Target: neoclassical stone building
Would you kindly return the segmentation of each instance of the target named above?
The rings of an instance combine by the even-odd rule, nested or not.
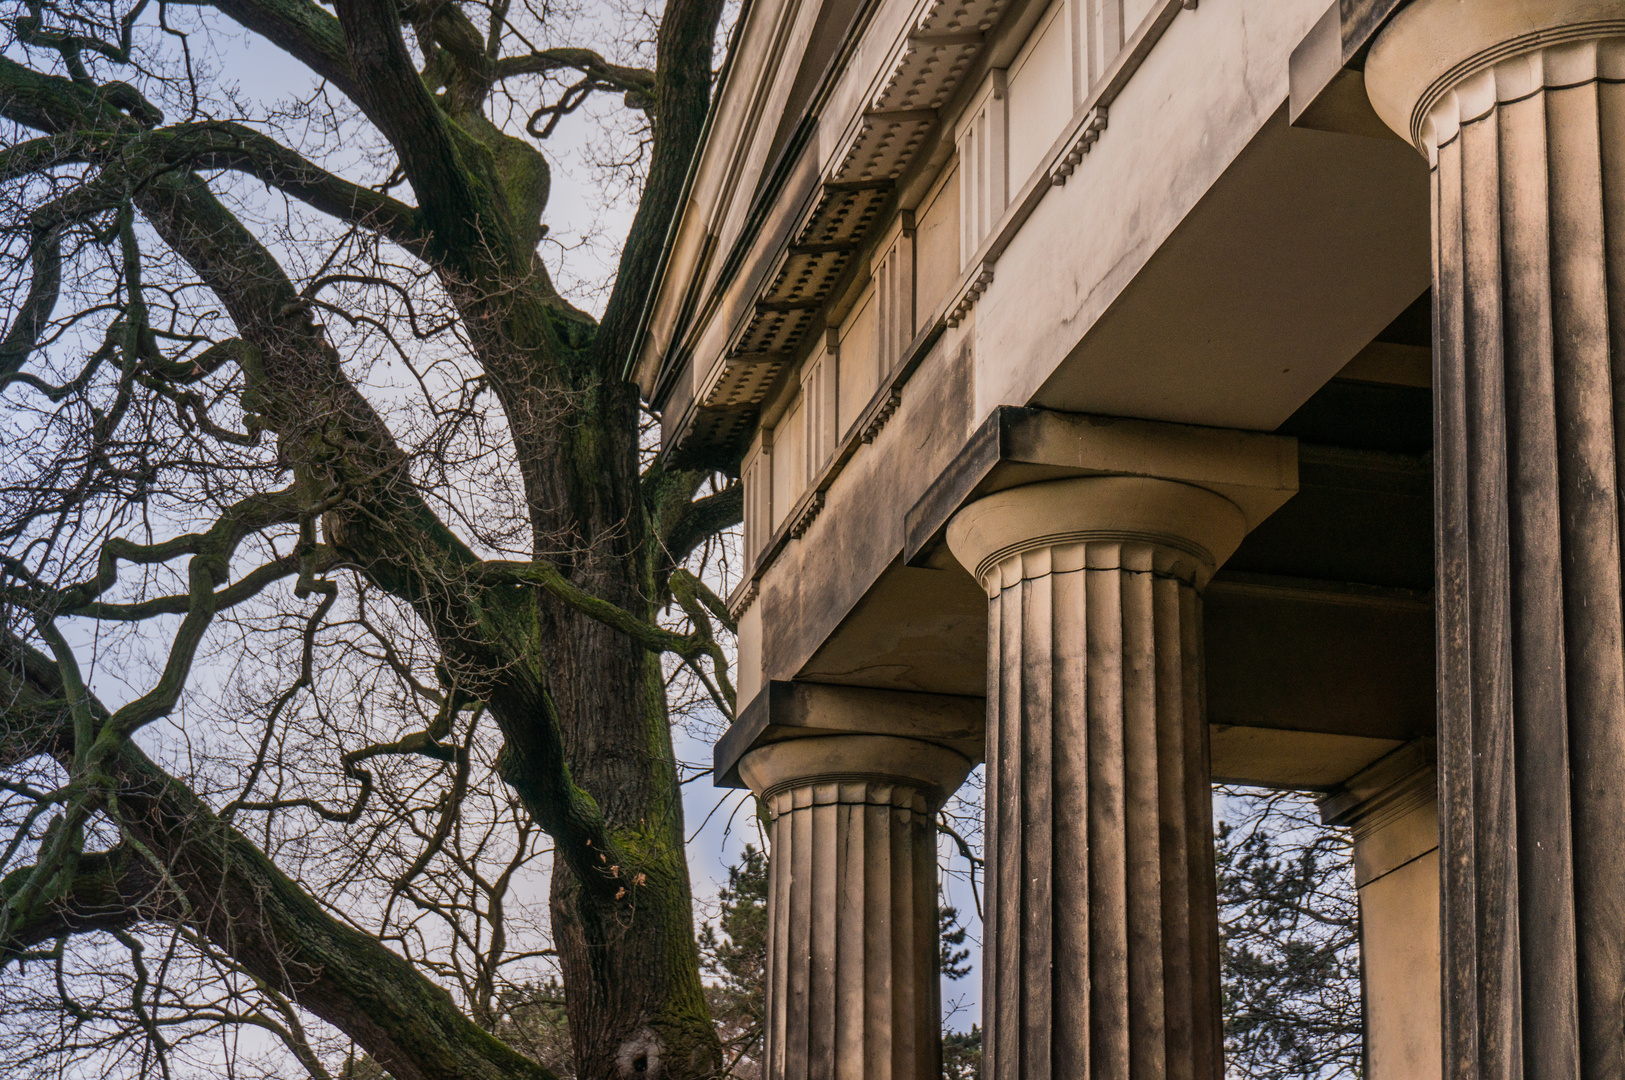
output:
[[[937,1068],[934,807],[986,761],[987,911],[983,995],[987,1080],[1217,1078],[1222,1073],[1209,783],[1216,779],[1320,789],[1327,820],[1352,826],[1362,907],[1370,1075],[1376,1080],[1625,1076],[1625,662],[1619,461],[1625,434],[1625,0],[1230,0],[748,0],[631,369],[663,419],[662,454],[738,472],[746,486],[746,578],[729,602],[740,624],[739,718],[715,749],[718,782],[755,788],[773,813],[769,1076],[926,1080]]]

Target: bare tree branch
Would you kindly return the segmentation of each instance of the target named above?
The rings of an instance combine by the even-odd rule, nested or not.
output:
[[[117,795],[119,824],[160,862],[164,884],[187,904],[186,922],[258,979],[351,1034],[399,1080],[478,1077],[503,1080],[519,1077],[552,1080],[552,1074],[494,1039],[456,1009],[449,996],[372,937],[340,923],[283,874],[244,836],[218,819],[195,795],[126,741],[106,764]],[[48,680],[52,665],[23,642],[0,635],[0,677],[7,698],[22,702],[34,716],[48,717],[64,692],[59,678],[54,686],[20,682],[12,672],[22,668]],[[67,722],[59,704],[53,717],[59,729]],[[391,1021],[407,1015],[416,1019],[408,1025]],[[42,742],[61,746],[60,737]]]

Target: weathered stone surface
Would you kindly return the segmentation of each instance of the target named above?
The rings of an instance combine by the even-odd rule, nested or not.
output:
[[[1141,476],[1052,481],[1004,491],[972,504],[951,522],[947,540],[960,561],[976,570],[989,592],[989,701],[984,962],[985,1076],[992,1080],[1084,1076],[1219,1079],[1222,1060],[1207,733],[1202,700],[1200,601],[1196,590],[1241,540],[1246,522],[1236,505],[1206,489]]]
[[[1439,766],[1443,884],[1444,1075],[1449,1078],[1615,1076],[1625,1073],[1625,849],[1618,841],[1625,824],[1625,647],[1622,643],[1618,392],[1625,366],[1625,8],[1618,1],[1560,0],[1536,5],[1420,0],[1401,10],[1372,46],[1366,77],[1378,114],[1428,156],[1433,183],[1439,655]]]
[[[770,1080],[936,1080],[940,1072],[940,998],[938,964],[936,809],[966,776],[972,763],[947,748],[916,740],[870,735],[826,735],[793,739],[752,750],[739,764],[740,775],[766,802],[771,819],[765,1076]]]

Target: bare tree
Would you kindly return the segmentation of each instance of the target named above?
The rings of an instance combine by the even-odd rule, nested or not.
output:
[[[314,1078],[376,1066],[401,1079],[551,1076],[564,1058],[526,1045],[514,1024],[560,979],[575,1076],[712,1076],[721,1058],[699,974],[667,684],[679,670],[726,712],[728,617],[700,565],[717,533],[740,518],[739,486],[703,462],[679,469],[644,454],[646,417],[623,369],[709,105],[722,0],[668,0],[660,12],[505,0],[25,0],[6,11],[0,54],[0,188],[8,307],[0,358],[0,952],[7,1017],[0,1052],[28,1067],[169,1076],[187,1071],[279,1074],[291,1056]],[[621,145],[640,196],[598,319],[561,296],[542,256],[551,171],[540,147],[564,117],[608,93],[628,111]],[[234,94],[220,50],[246,31],[309,69],[314,91],[270,108]]]
[[[1348,830],[1321,825],[1312,793],[1220,786],[1214,814],[1220,819],[1216,846],[1227,1074],[1240,1080],[1333,1080],[1363,1076],[1363,1035],[1358,904]]]

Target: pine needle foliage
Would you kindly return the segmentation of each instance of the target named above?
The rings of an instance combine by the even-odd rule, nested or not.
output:
[[[1350,840],[1345,830],[1321,826],[1311,794],[1220,787],[1216,847],[1227,1073],[1231,1080],[1333,1080],[1363,1076],[1363,1023],[1360,990],[1359,911],[1354,882]]]

